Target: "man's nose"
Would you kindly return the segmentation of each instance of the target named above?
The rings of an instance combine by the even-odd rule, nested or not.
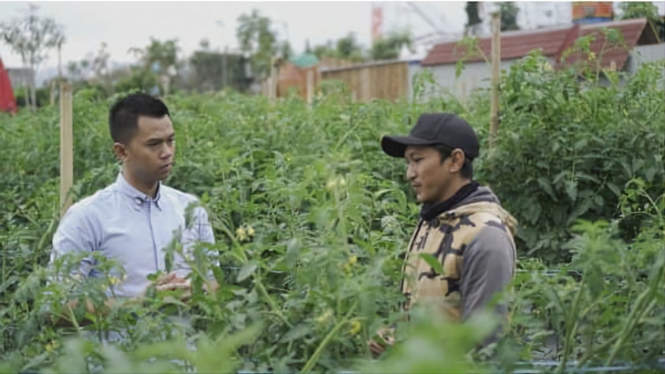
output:
[[[416,175],[415,168],[410,164],[408,164],[407,167],[406,172],[406,176],[408,180],[412,180],[415,179]]]

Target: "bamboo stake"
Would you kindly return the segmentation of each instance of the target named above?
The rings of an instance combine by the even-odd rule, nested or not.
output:
[[[280,62],[278,57],[273,57],[271,62],[270,79],[270,89],[269,96],[271,104],[274,104],[276,100],[278,91],[278,66]]]
[[[310,104],[313,102],[314,90],[314,73],[311,69],[307,71],[307,103]]]
[[[492,14],[492,68],[491,91],[491,106],[490,129],[490,149],[493,148],[498,134],[499,120],[499,96],[500,72],[501,51],[500,42],[500,33],[501,23],[498,11]]]
[[[71,204],[71,196],[68,195],[73,183],[73,130],[72,89],[70,85],[66,83],[61,83],[60,92],[60,112],[61,116],[60,129],[60,159],[61,163],[60,168],[60,194],[61,216],[62,218]]]

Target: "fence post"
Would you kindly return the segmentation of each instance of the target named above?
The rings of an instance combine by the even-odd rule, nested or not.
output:
[[[500,72],[501,51],[500,42],[500,33],[501,23],[498,11],[497,12],[492,13],[492,47],[491,51],[492,57],[492,68],[491,91],[491,106],[490,129],[490,149],[494,148],[496,138],[498,134],[499,120],[499,96]]]
[[[71,204],[71,197],[69,193],[73,183],[73,119],[72,90],[71,86],[67,83],[62,82],[60,88],[60,115],[61,119],[60,124],[60,195],[61,217],[64,215]]]
[[[364,103],[371,100],[370,73],[370,68],[366,66],[362,66],[360,72],[361,86],[360,101]]]

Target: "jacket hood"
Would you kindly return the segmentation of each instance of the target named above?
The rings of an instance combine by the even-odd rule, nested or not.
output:
[[[516,235],[518,221],[502,207],[498,198],[489,187],[478,187],[474,192],[450,210],[441,214],[442,218],[464,215],[483,212],[491,214],[497,217],[510,231],[513,236]]]

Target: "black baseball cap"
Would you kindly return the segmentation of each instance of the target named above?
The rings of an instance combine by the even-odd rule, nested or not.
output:
[[[478,156],[480,146],[476,133],[467,121],[451,113],[434,113],[432,114],[424,114],[420,116],[415,126],[410,132],[408,136],[384,136],[382,139],[382,147],[385,153],[393,157],[404,158],[406,147],[412,145],[426,146],[443,145],[454,149],[458,148],[463,151],[467,159],[472,160]]]

